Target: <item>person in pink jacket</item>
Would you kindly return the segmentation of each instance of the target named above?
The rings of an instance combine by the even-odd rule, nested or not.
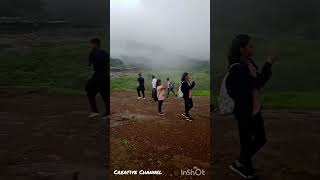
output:
[[[162,106],[165,99],[166,90],[166,86],[161,84],[161,80],[159,78],[156,83],[157,86],[156,87],[157,92],[158,104],[158,112],[160,116],[164,115],[164,113],[162,111]]]

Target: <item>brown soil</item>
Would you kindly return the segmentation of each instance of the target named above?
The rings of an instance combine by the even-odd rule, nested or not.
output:
[[[255,164],[258,174],[262,180],[320,180],[320,174],[320,112],[302,111],[296,111],[274,110],[272,111],[264,111],[263,115],[265,120],[268,142],[258,154],[255,158]],[[237,122],[233,117],[227,116],[221,116],[217,114],[213,114],[214,119],[213,124],[213,142],[214,146],[213,151],[213,170],[215,179],[232,180],[239,180],[240,178],[228,169],[228,165],[238,158],[239,152],[239,144],[237,126]]]
[[[193,115],[195,120],[192,122],[187,122],[181,115],[184,108],[183,100],[176,97],[171,97],[165,100],[163,107],[166,114],[165,116],[159,116],[157,112],[157,103],[153,102],[149,96],[146,100],[138,100],[135,93],[123,92],[112,93],[111,101],[111,169],[126,170],[162,170],[163,176],[116,176],[116,179],[209,179],[209,176],[196,177],[181,176],[181,169],[197,167],[209,172],[210,150],[210,132],[209,109],[209,97],[193,97],[194,102]]]
[[[83,96],[73,96],[51,95],[42,92],[0,88],[0,179],[11,180],[70,180],[74,172],[80,172],[80,180],[99,180],[106,179],[107,174],[106,169],[107,124],[105,120],[87,118],[87,99]],[[191,177],[183,177],[179,176],[181,168],[191,168],[195,166],[209,171],[210,141],[209,100],[205,97],[195,97],[193,113],[195,121],[187,122],[179,115],[183,110],[182,100],[174,97],[168,99],[164,105],[164,110],[167,114],[163,117],[159,117],[156,112],[156,104],[149,99],[145,100],[137,100],[134,93],[117,92],[112,95],[111,101],[112,105],[111,128],[111,161],[112,169],[160,169],[166,176],[143,176],[115,177],[111,179],[191,179]],[[255,159],[255,165],[262,180],[316,180],[320,179],[319,169],[320,165],[320,112],[302,111],[274,111],[264,111],[268,140],[268,142]],[[213,114],[214,119],[211,131],[213,135],[213,171],[214,179],[233,180],[241,179],[228,170],[227,166],[237,158],[239,146],[236,121],[231,117],[221,116],[217,114]],[[209,179],[209,177],[192,177],[192,179]]]
[[[107,175],[106,170],[106,121],[101,119],[87,119],[88,110],[86,97],[51,95],[36,91],[30,91],[0,88],[0,160],[0,179],[9,180],[71,180],[74,172],[80,172],[81,179],[92,180],[92,179],[105,180]]]

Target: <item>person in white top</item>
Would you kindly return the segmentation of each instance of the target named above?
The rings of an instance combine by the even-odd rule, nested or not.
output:
[[[157,101],[157,93],[156,86],[157,80],[153,74],[152,77],[152,99],[153,97],[154,101]]]

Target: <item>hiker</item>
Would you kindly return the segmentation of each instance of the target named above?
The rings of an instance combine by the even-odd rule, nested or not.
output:
[[[167,91],[167,98],[169,98],[169,95],[171,91],[174,95],[176,95],[174,89],[173,83],[171,82],[169,78],[167,78],[165,82],[165,84]]]
[[[156,85],[157,80],[153,74],[152,76],[152,99],[155,101],[157,101],[157,98]]]
[[[177,97],[177,95],[174,89],[175,89],[175,82],[173,81],[171,81],[170,86],[170,90],[174,95],[175,96]]]
[[[108,68],[109,54],[105,51],[100,48],[101,43],[100,39],[96,38],[95,38],[90,41],[92,48],[91,52],[89,56],[89,67],[93,65],[93,68],[94,72],[92,76],[88,81],[86,87],[86,91],[92,113],[88,116],[90,118],[97,117],[101,115],[98,110],[96,102],[96,96],[99,92],[104,102],[106,107],[107,107],[108,89]],[[106,111],[106,115],[110,115]]]
[[[190,77],[189,73],[185,72],[186,73],[183,73],[181,80],[181,89],[180,87],[182,94],[183,92],[183,97],[185,105],[185,112],[181,115],[186,118],[187,121],[192,121],[193,119],[190,114],[190,111],[193,107],[192,93],[192,89],[193,89],[195,85],[195,81],[192,81],[191,83],[191,75]]]
[[[162,112],[162,106],[165,99],[165,94],[166,86],[161,84],[161,80],[159,78],[156,82],[157,95],[158,103],[158,112],[160,116],[166,115]]]
[[[271,77],[271,67],[274,61],[274,57],[270,57],[264,65],[261,72],[258,72],[258,68],[253,60],[251,59],[253,54],[253,48],[251,44],[251,37],[247,35],[237,35],[233,41],[229,53],[229,74],[226,83],[227,92],[234,101],[234,106],[233,113],[238,122],[238,127],[240,142],[240,158],[231,165],[229,166],[231,170],[237,173],[245,179],[252,179],[257,177],[255,174],[252,162],[253,157],[263,146],[266,142],[266,137],[265,132],[264,121],[261,114],[261,109],[260,90]]]
[[[138,82],[139,82],[139,86],[137,87],[138,99],[141,99],[141,95],[140,92],[142,92],[142,98],[145,99],[145,89],[144,82],[144,78],[143,78],[141,73],[137,74],[139,75]]]

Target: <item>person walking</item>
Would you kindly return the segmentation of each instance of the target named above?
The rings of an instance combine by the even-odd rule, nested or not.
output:
[[[235,37],[232,43],[229,53],[229,74],[226,80],[226,87],[228,93],[234,102],[234,108],[233,113],[238,122],[238,127],[240,143],[240,155],[239,159],[229,166],[231,170],[235,172],[245,179],[253,179],[257,178],[252,162],[253,156],[263,147],[267,140],[266,137],[263,117],[261,112],[262,108],[262,103],[260,98],[261,94],[260,90],[270,78],[272,73],[271,68],[274,61],[274,57],[270,56],[264,65],[261,72],[258,71],[258,68],[252,58],[253,52],[253,47],[251,43],[251,36],[243,34]]]
[[[91,112],[88,117],[91,118],[101,116],[97,107],[96,100],[96,96],[99,92],[103,100],[106,107],[109,105],[107,101],[108,96],[108,68],[109,54],[104,50],[100,49],[101,43],[100,39],[96,38],[95,38],[90,41],[92,48],[92,49],[89,56],[89,66],[93,66],[94,73],[88,81],[86,85],[86,91],[90,106],[91,110]],[[107,114],[105,115],[108,115],[108,111]]]
[[[153,74],[152,77],[152,85],[151,83],[152,87],[152,98],[156,103],[157,99],[157,93],[156,86],[157,80]]]
[[[193,121],[193,119],[190,114],[190,110],[193,108],[192,91],[192,90],[195,86],[195,81],[192,81],[191,83],[191,76],[188,72],[184,72],[181,79],[181,90],[183,94],[183,96],[185,107],[185,112],[181,115],[186,118],[187,121]]]
[[[137,74],[140,76],[138,78],[139,86],[137,87],[138,99],[144,98],[142,99],[145,99],[145,89],[144,82],[144,78],[143,78],[141,73]],[[140,92],[141,94],[142,92],[142,98],[141,96]]]
[[[165,89],[166,91],[166,86],[161,84],[161,80],[159,78],[156,83],[157,87],[155,88],[157,88],[157,92],[158,106],[158,112],[160,116],[161,116],[165,115],[162,110],[162,106],[165,99],[165,93],[166,95]]]

